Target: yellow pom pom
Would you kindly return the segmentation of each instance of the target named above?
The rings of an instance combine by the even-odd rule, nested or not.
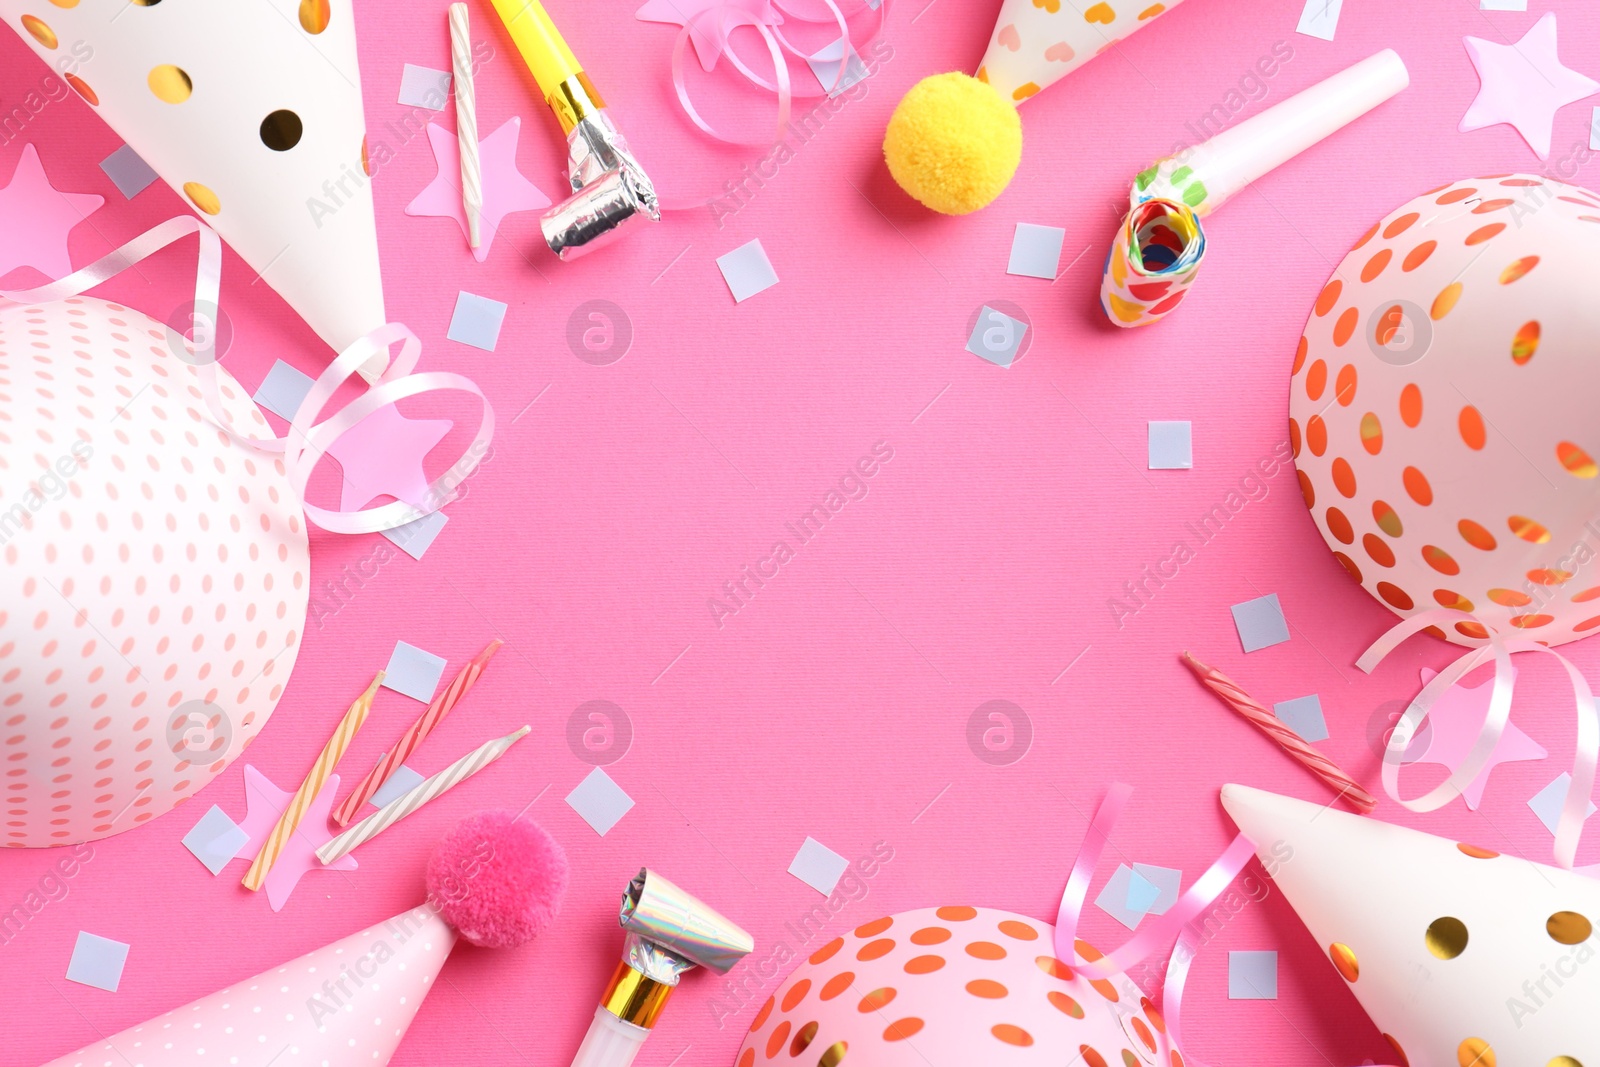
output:
[[[962,73],[953,72],[930,76],[917,83],[900,102],[888,123],[883,149],[888,168],[901,188],[928,207],[943,214],[967,214],[988,205],[1006,188],[1020,160],[1022,145],[1021,123],[1015,107],[989,84]]]

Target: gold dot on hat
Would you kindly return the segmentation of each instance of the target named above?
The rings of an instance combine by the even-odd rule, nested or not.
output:
[[[259,129],[260,139],[268,148],[278,152],[288,151],[298,145],[303,133],[303,123],[295,112],[285,109],[280,109],[272,112],[263,119]]]
[[[1576,945],[1587,941],[1593,933],[1593,926],[1589,919],[1579,913],[1570,911],[1563,911],[1552,914],[1547,920],[1547,932],[1552,939],[1564,945]]]
[[[58,47],[58,39],[53,30],[42,20],[30,14],[23,14],[21,18],[21,23],[31,36],[46,48],[54,49]]]
[[[301,0],[298,10],[298,18],[303,29],[310,34],[321,34],[327,27],[331,17],[329,0]]]
[[[1568,1056],[1558,1056],[1549,1061],[1546,1067],[1582,1067],[1582,1064],[1576,1058]]]
[[[220,211],[220,201],[214,192],[205,185],[195,182],[184,183],[183,190],[199,210],[209,215],[217,215]]]
[[[818,1067],[835,1067],[844,1061],[849,1045],[843,1041],[838,1041],[825,1050],[818,1061]],[[1572,1060],[1572,1067],[1580,1067],[1576,1062]]]
[[[1496,1058],[1491,1046],[1481,1038],[1469,1037],[1461,1042],[1457,1050],[1459,1067],[1496,1067]]]
[[[1347,981],[1352,983],[1356,982],[1359,976],[1359,963],[1355,953],[1349,946],[1337,942],[1330,945],[1329,954],[1331,960],[1339,972]]]
[[[1426,944],[1430,952],[1439,959],[1447,960],[1454,959],[1462,954],[1466,949],[1469,937],[1466,925],[1457,918],[1446,916],[1437,919],[1429,925],[1425,937]]]
[[[170,104],[180,104],[190,97],[193,88],[192,81],[187,73],[181,68],[171,64],[162,64],[152,68],[147,77],[147,84],[156,97]]]

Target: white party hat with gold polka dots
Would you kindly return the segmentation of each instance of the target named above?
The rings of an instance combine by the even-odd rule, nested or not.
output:
[[[1273,878],[1396,1053],[1395,1063],[1422,1067],[1600,1067],[1600,968],[1592,921],[1600,919],[1600,883],[1583,875],[1248,787],[1227,784],[1222,791],[1222,804],[1262,857],[1275,860]]]
[[[264,0],[247,4],[210,4],[168,0],[0,0],[0,15],[52,70],[41,80],[41,98],[62,99],[70,87],[193,209],[337,352],[385,322],[370,173],[392,150],[375,142],[369,158],[351,0]]]

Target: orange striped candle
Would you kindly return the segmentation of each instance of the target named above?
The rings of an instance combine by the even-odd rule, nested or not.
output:
[[[242,884],[253,892],[261,889],[270,871],[290,837],[295,832],[310,806],[325,784],[369,714],[375,694],[386,674],[380,670],[369,687],[350,707],[323,748],[312,768],[282,814],[246,873]]]

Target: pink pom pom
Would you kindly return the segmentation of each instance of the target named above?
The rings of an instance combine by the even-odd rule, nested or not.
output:
[[[568,883],[569,869],[564,849],[545,831],[529,819],[519,819],[511,811],[487,811],[463,819],[440,843],[429,860],[426,877],[430,901],[438,907],[441,917],[471,943],[488,947],[516,947],[531,940],[546,929],[558,913]]]

